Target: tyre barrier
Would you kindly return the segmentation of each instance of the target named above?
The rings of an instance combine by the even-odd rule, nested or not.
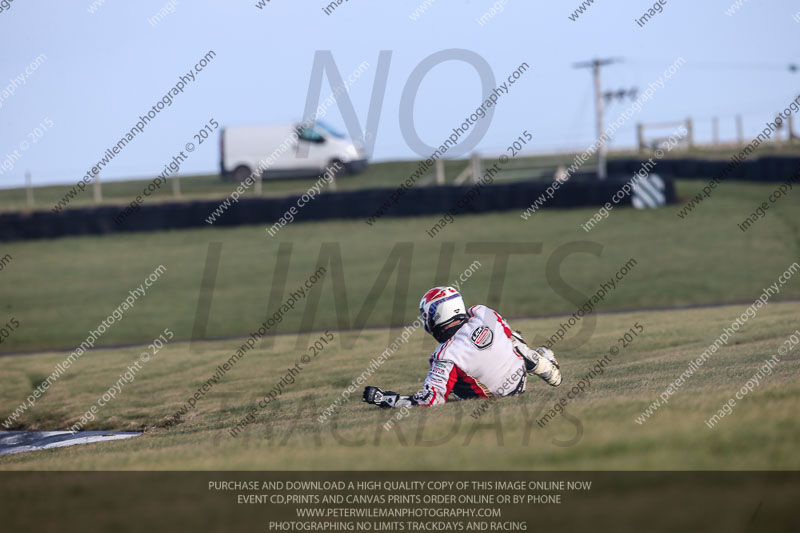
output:
[[[96,235],[126,232],[140,232],[207,227],[211,226],[206,220],[220,205],[220,199],[144,204],[120,225],[113,221],[125,205],[69,208],[57,214],[51,211],[24,211],[0,214],[0,241],[52,238],[79,235]],[[418,186],[407,190],[382,216],[399,217],[442,214],[452,209],[459,213],[480,213],[513,210],[523,211],[548,190],[552,182],[539,180],[479,186],[473,185]],[[294,220],[305,221],[339,219],[368,219],[390,198],[395,189],[377,188],[361,190],[324,193],[297,210]],[[543,208],[572,208],[604,205],[631,177],[627,175],[612,175],[601,181],[589,174],[576,174],[545,200]],[[278,197],[244,198],[233,204],[213,223],[214,228],[253,224],[273,225],[293,206],[297,206],[298,196]],[[676,202],[674,181],[664,177],[667,203]],[[629,194],[617,205],[632,205]],[[372,225],[381,226],[379,217]]]
[[[655,170],[660,174],[682,179],[695,179],[708,180],[724,174],[724,180],[764,182],[783,182],[790,178],[800,167],[800,157],[767,156],[756,159],[746,159],[740,163],[730,160],[670,159],[659,160]],[[636,159],[608,160],[607,166],[609,173],[632,174],[637,171],[645,161]],[[731,168],[725,172],[729,164]]]

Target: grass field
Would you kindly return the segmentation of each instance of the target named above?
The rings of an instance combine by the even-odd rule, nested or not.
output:
[[[356,175],[339,178],[336,183],[339,190],[349,190],[378,187],[396,187],[411,175],[417,168],[418,160],[372,163],[365,172]],[[212,199],[224,199],[237,187],[235,182],[221,180],[218,174],[180,177],[181,200]],[[565,154],[520,157],[505,166],[507,171],[498,176],[498,180],[529,179],[541,168],[551,171],[560,165],[569,165],[575,155]],[[102,200],[99,205],[122,205],[130,203],[152,181],[152,177],[119,181],[107,181],[102,183]],[[273,179],[264,181],[261,195],[274,196],[303,193],[317,181],[313,179]],[[64,197],[80,176],[76,176],[74,180],[67,185],[44,186],[35,188],[33,209],[48,210]],[[0,189],[0,212],[29,209],[25,188]],[[734,150],[731,146],[716,147],[698,147],[689,152],[675,152],[675,157],[692,157],[716,159],[727,159]],[[800,154],[800,145],[784,145],[764,144],[759,147],[752,157],[771,155],[795,156]],[[469,164],[468,160],[446,160],[444,170],[449,183]],[[167,184],[156,191],[148,198],[148,202],[176,201],[171,184]],[[71,200],[67,207],[96,205],[91,186]],[[611,158],[629,158],[642,156],[632,151],[615,151],[610,154]],[[242,196],[247,197],[255,194],[251,186]],[[522,173],[513,171],[516,167],[525,169]]]
[[[221,243],[221,255],[208,318],[207,336],[214,339],[249,334],[315,271],[323,242],[341,247],[342,268],[328,266],[329,272],[313,289],[321,295],[315,318],[302,329],[347,329],[357,323],[373,327],[409,323],[415,316],[420,294],[438,282],[451,282],[477,259],[481,265],[462,286],[468,301],[495,304],[508,317],[571,313],[632,257],[638,263],[600,305],[602,311],[752,300],[800,255],[800,193],[789,193],[745,234],[736,227],[775,187],[731,182],[723,185],[685,220],[676,217],[677,205],[655,210],[616,209],[589,234],[578,227],[593,215],[593,209],[543,210],[524,222],[516,211],[459,217],[432,240],[425,232],[439,217],[383,218],[372,227],[359,220],[290,224],[271,239],[261,225],[218,228],[4,243],[0,251],[14,258],[0,270],[0,325],[14,317],[21,325],[0,344],[0,353],[47,349],[73,350],[160,264],[168,270],[97,342],[98,346],[148,342],[167,326],[181,339],[190,338],[197,313],[200,289],[210,243]],[[399,271],[408,277],[408,290],[396,294],[398,272],[392,272],[382,293],[367,297],[396,243],[404,243],[411,258]],[[270,299],[279,246],[292,243],[284,295]],[[504,251],[521,252],[523,242],[541,246],[541,252],[509,255],[505,277],[495,271],[497,258],[484,243],[505,242]],[[277,326],[276,332],[297,332],[305,318],[305,301]],[[780,298],[800,298],[800,281],[783,286]],[[678,189],[684,199],[701,187],[698,182],[679,182]],[[437,280],[437,268],[453,246],[452,265]],[[566,249],[559,274],[548,273],[548,264]],[[401,319],[391,320],[395,302],[402,312]],[[334,286],[338,288],[339,301],[334,300]]]
[[[790,278],[773,300],[643,425],[634,421],[742,311],[800,257],[800,196],[788,194],[745,234],[736,227],[776,186],[725,182],[684,221],[676,216],[678,205],[656,210],[617,209],[588,234],[578,227],[595,213],[593,209],[543,210],[524,222],[516,211],[459,217],[433,240],[424,233],[438,217],[382,219],[372,228],[360,220],[291,224],[271,239],[260,225],[7,243],[0,251],[10,257],[0,270],[0,325],[14,319],[20,324],[0,345],[0,353],[46,350],[42,353],[0,357],[0,412],[3,420],[160,264],[167,270],[62,378],[17,422],[20,429],[64,429],[76,422],[137,358],[142,348],[168,327],[176,336],[84,429],[148,429],[145,435],[131,440],[2,457],[0,469],[421,469],[426,468],[517,469],[797,469],[798,370],[796,351],[712,430],[704,425],[800,324],[800,281]],[[471,401],[413,413],[388,432],[382,429],[391,413],[364,407],[357,398],[338,409],[333,421],[320,425],[316,418],[415,317],[419,295],[436,283],[453,281],[469,267],[472,274],[460,284],[467,302],[495,305],[518,328],[539,343],[628,262],[628,272],[585,322],[588,342],[576,343],[574,329],[557,348],[566,377],[564,388],[553,390],[532,379],[525,397],[499,401],[477,422],[470,416],[480,404]],[[258,325],[316,270],[321,250],[341,251],[341,267],[328,261],[326,274],[275,329],[274,347],[258,345],[175,427],[166,427],[166,421]],[[367,381],[407,393],[419,388],[433,341],[420,331]],[[258,418],[249,431],[235,438],[227,433],[256,401],[271,390],[325,328],[337,337]],[[569,407],[569,411],[542,428],[534,422],[638,321],[645,329]],[[218,340],[188,344],[196,319],[204,269],[212,242],[222,247],[208,315],[206,337]],[[678,192],[683,200],[699,190],[700,182],[678,182]],[[279,264],[286,267],[285,293],[272,293]],[[702,309],[653,311],[654,307],[738,303]],[[398,269],[378,274],[399,242]],[[292,246],[286,263],[276,262],[280,250]],[[507,263],[487,246],[499,242]]]
[[[258,413],[256,422],[236,438],[227,433],[253,404],[271,389],[307,350],[295,350],[293,336],[280,336],[274,349],[251,351],[177,426],[159,427],[223,363],[242,341],[210,342],[191,352],[185,344],[170,344],[150,360],[117,398],[102,408],[87,429],[147,429],[145,435],[130,440],[0,457],[0,469],[243,469],[485,469],[631,469],[798,469],[800,462],[796,449],[800,428],[796,415],[800,405],[800,364],[796,347],[711,430],[704,423],[748,381],[798,326],[800,303],[770,303],[746,324],[643,425],[634,420],[745,308],[740,305],[695,310],[602,314],[588,343],[575,350],[558,350],[566,381],[556,390],[532,376],[525,396],[495,401],[478,421],[471,417],[482,401],[455,402],[431,409],[417,408],[388,432],[382,427],[395,412],[366,406],[356,398],[340,406],[331,420],[321,425],[316,418],[394,337],[386,330],[371,329],[350,349],[342,349],[339,336],[302,370],[275,403]],[[76,421],[139,355],[139,348],[102,350],[88,354],[22,418],[27,428],[65,428]],[[54,354],[0,358],[0,405],[4,414],[26,396],[38,377],[49,372],[64,355]],[[404,392],[415,390],[426,373],[427,355],[412,341],[391,357],[367,382]],[[567,405],[568,418],[558,417],[542,428],[534,423],[614,346],[620,349],[587,390]],[[555,330],[560,318],[512,321],[527,335]],[[625,348],[617,340],[638,321],[645,330]]]
[[[401,161],[371,164],[364,173],[338,178],[336,182],[338,190],[350,190],[374,187],[394,187],[403,181],[417,169],[418,161]],[[222,199],[231,194],[238,184],[232,181],[222,181],[217,173],[211,175],[189,176],[180,179],[181,199]],[[121,181],[110,181],[102,183],[103,198],[99,205],[119,205],[128,204],[147,187],[152,178]],[[305,179],[272,179],[263,181],[262,196],[275,196],[304,193],[316,182],[317,178]],[[68,191],[74,184],[67,186],[59,185],[55,186],[37,187],[34,194],[34,209],[51,209]],[[27,209],[26,200],[26,192],[24,188],[2,190],[0,197],[0,212]],[[148,198],[147,202],[176,201],[171,184],[167,184],[156,191]],[[70,201],[68,207],[95,205],[91,186]],[[453,160],[445,163],[446,174],[452,180],[467,165],[467,161]],[[255,194],[254,187],[250,186],[241,197],[249,197]],[[551,161],[547,157],[544,162]]]

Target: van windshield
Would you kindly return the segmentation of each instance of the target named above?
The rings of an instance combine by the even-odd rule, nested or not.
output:
[[[317,130],[330,135],[337,138],[344,139],[345,135],[336,130],[325,123],[321,121],[315,121],[314,125]]]

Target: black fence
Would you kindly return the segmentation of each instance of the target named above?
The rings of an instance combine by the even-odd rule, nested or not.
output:
[[[118,224],[114,220],[126,206],[85,207],[68,209],[58,214],[51,211],[20,212],[0,214],[0,241],[47,238],[75,235],[109,234],[123,232],[209,227],[207,220],[220,206],[220,199],[166,203],[145,204]],[[477,188],[472,184],[460,186],[417,186],[407,190],[382,216],[393,217],[442,214],[454,208],[458,213],[479,213],[509,210],[524,210],[548,190],[551,181],[526,181],[513,183],[487,185]],[[396,189],[381,188],[321,194],[301,208],[296,207],[299,196],[242,199],[220,214],[213,223],[214,227],[253,224],[274,225],[293,205],[297,211],[295,220],[306,221],[332,219],[369,219],[391,198]],[[553,193],[552,198],[545,196],[544,208],[570,208],[604,205],[631,176],[612,176],[602,181],[585,174],[575,176]],[[675,201],[674,182],[665,178],[667,202]],[[629,205],[632,201],[627,195],[618,205]],[[373,223],[380,225],[380,217]]]

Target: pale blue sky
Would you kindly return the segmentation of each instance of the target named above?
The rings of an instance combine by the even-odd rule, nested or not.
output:
[[[478,150],[489,153],[501,150],[526,129],[534,133],[536,152],[557,148],[584,148],[595,140],[590,71],[572,69],[571,63],[596,57],[624,57],[626,61],[603,70],[606,89],[645,87],[680,55],[686,64],[616,136],[612,146],[631,146],[635,140],[635,120],[662,121],[696,117],[698,138],[710,138],[710,116],[720,115],[723,138],[735,135],[733,115],[743,113],[747,135],[762,129],[764,121],[800,93],[800,73],[789,73],[787,65],[800,62],[800,25],[791,15],[800,12],[799,0],[749,1],[732,18],[724,13],[734,0],[669,1],[662,12],[641,29],[634,21],[653,3],[646,1],[597,0],[575,23],[567,18],[579,1],[543,2],[512,0],[482,28],[476,21],[496,0],[434,1],[417,22],[408,17],[421,1],[349,0],[327,16],[322,10],[326,0],[272,0],[262,11],[255,7],[256,0],[231,2],[178,0],[174,12],[152,27],[147,20],[169,3],[165,0],[130,2],[108,0],[92,15],[86,10],[93,0],[55,1],[14,0],[0,15],[3,50],[0,65],[0,91],[41,53],[48,57],[15,94],[0,101],[0,164],[45,117],[55,125],[0,177],[0,187],[20,186],[26,169],[32,171],[35,183],[74,183],[186,72],[211,48],[218,56],[108,167],[103,179],[154,176],[211,117],[223,126],[295,120],[302,116],[315,50],[331,50],[344,77],[366,60],[371,66],[349,90],[361,123],[365,123],[380,49],[393,51],[373,159],[417,158],[404,141],[398,123],[400,95],[411,70],[428,55],[447,48],[472,49],[488,61],[498,82],[525,60],[532,68],[500,103]],[[449,62],[434,69],[425,79],[417,96],[416,123],[423,140],[436,145],[481,101],[477,73],[465,63]],[[182,174],[213,172],[219,167],[216,134],[212,143],[198,147],[181,170]],[[326,121],[344,130],[344,121],[334,108]],[[613,103],[607,114],[612,118],[625,105]],[[325,82],[323,98],[331,91]]]

